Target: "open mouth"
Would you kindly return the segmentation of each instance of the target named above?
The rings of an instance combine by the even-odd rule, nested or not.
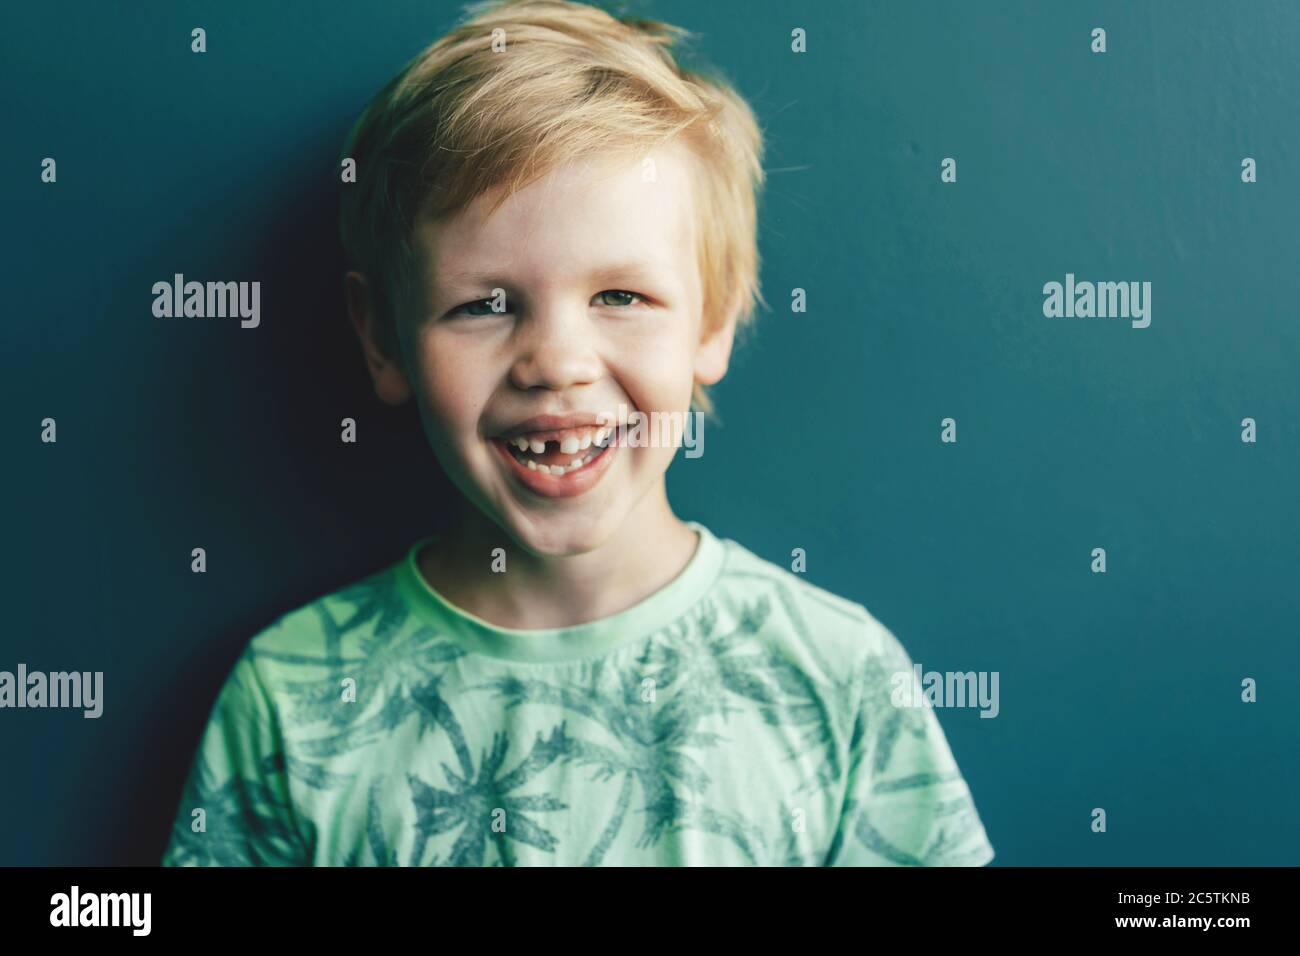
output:
[[[574,428],[555,433],[523,435],[501,440],[513,459],[528,470],[556,476],[562,476],[584,469],[602,457],[615,442],[615,435],[611,427],[599,428]]]
[[[491,441],[505,466],[520,484],[535,494],[548,498],[570,498],[585,494],[598,484],[609,469],[620,446],[618,432],[611,426],[584,426],[554,430],[493,437]]]

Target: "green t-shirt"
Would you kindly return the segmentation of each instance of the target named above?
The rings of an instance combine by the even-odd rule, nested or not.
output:
[[[195,758],[163,860],[168,865],[984,865],[994,853],[933,709],[893,706],[891,675],[913,668],[898,640],[863,607],[826,591],[691,521],[701,538],[697,551],[682,573],[662,589],[621,613],[572,627],[523,631],[500,628],[448,604],[418,573],[417,554],[436,537],[417,542],[400,562],[285,615],[252,639],[220,691]]]

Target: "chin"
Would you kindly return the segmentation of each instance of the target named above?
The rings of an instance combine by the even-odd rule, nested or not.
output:
[[[611,538],[612,528],[608,516],[592,519],[585,516],[557,514],[545,517],[538,517],[531,521],[511,522],[507,529],[518,545],[524,550],[537,557],[567,557],[585,554],[597,549]]]

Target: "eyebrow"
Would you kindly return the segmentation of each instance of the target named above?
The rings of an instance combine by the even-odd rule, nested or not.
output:
[[[629,261],[605,264],[592,268],[584,278],[594,280],[621,275],[650,276],[668,268],[667,264],[657,260],[629,260]],[[494,281],[501,278],[499,271],[468,271],[444,271],[436,274],[436,279],[477,283]]]

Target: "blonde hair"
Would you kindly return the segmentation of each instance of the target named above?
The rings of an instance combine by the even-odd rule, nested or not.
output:
[[[341,158],[355,159],[357,179],[342,188],[340,236],[352,266],[368,278],[381,346],[390,358],[401,354],[395,322],[413,277],[412,226],[420,210],[434,217],[453,213],[493,188],[504,186],[491,211],[517,191],[569,161],[597,155],[633,156],[682,136],[699,161],[703,184],[696,189],[697,251],[703,294],[703,331],[714,330],[731,308],[737,309],[738,330],[750,324],[757,304],[767,307],[758,284],[756,201],[764,181],[761,132],[749,107],[727,82],[680,68],[670,52],[675,41],[694,38],[687,30],[658,21],[612,14],[595,7],[566,0],[491,0],[465,8],[469,17],[414,58],[374,96],[350,131]],[[707,414],[715,412],[705,389],[696,384],[692,404]],[[492,50],[497,40],[505,40],[505,53]]]

